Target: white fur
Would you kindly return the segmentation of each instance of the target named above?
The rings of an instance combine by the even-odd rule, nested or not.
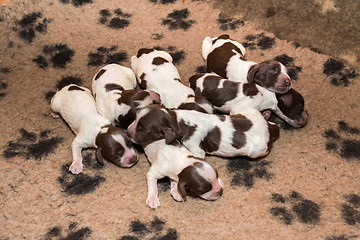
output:
[[[262,115],[258,110],[252,108],[248,108],[242,111],[242,114],[251,121],[253,125],[249,130],[245,132],[246,143],[239,149],[232,147],[234,128],[231,121],[231,116],[224,115],[225,121],[220,120],[218,116],[210,114],[206,114],[194,111],[182,110],[174,110],[176,113],[178,122],[182,120],[188,125],[197,127],[195,131],[190,138],[182,143],[185,146],[197,157],[205,157],[205,151],[200,146],[201,141],[207,136],[208,132],[217,127],[220,129],[221,134],[221,138],[218,151],[212,152],[208,154],[226,157],[243,156],[247,156],[251,158],[256,158],[268,154],[268,143],[270,135],[269,136],[268,124]]]
[[[116,84],[121,86],[125,90],[137,88],[136,87],[137,84],[135,75],[131,69],[117,64],[110,64],[101,68],[93,78],[92,83],[92,92],[95,97],[96,101],[96,106],[99,113],[100,114],[111,121],[113,125],[114,124],[119,115],[123,115],[129,111],[130,107],[124,104],[119,105],[117,101],[119,98],[121,90],[106,91],[105,86],[107,84]],[[107,70],[97,79],[95,79],[97,75],[101,70]]]
[[[132,56],[131,61],[131,67],[135,74],[139,83],[141,82],[140,77],[144,72],[146,75],[147,90],[152,90],[156,92],[160,95],[161,101],[164,106],[168,108],[175,108],[179,107],[182,103],[186,102],[189,95],[195,95],[193,90],[189,87],[174,79],[181,79],[178,71],[174,65],[171,55],[164,51],[155,50],[151,52],[146,54],[142,54],[139,58],[136,56]],[[168,62],[157,66],[152,64],[152,62],[155,57],[161,57],[167,60]]]
[[[194,163],[199,161],[204,163],[205,169],[201,175],[206,179],[214,179],[215,177],[213,173],[212,168],[208,163],[202,160],[191,157],[192,153],[182,145],[175,146],[166,144],[164,140],[159,140],[147,145],[144,149],[146,155],[151,165],[149,170],[146,175],[148,188],[148,195],[145,203],[151,208],[156,208],[160,206],[160,202],[158,197],[157,180],[165,177],[169,177],[171,181],[171,188],[170,193],[176,201],[183,201],[183,199],[177,188],[178,179],[178,174],[186,167]],[[200,196],[205,199],[212,200],[210,194],[214,191],[210,191]],[[218,185],[223,186],[222,181],[217,178]]]
[[[215,40],[219,37],[209,38],[211,37],[207,37],[203,40],[202,47],[202,55],[204,60],[206,60],[209,53],[213,51],[214,49],[219,47],[223,45],[224,43],[229,42],[233,44],[239,48],[242,54],[241,55],[241,56],[245,56],[245,50],[244,46],[236,41],[229,39],[220,39],[215,42],[215,44],[212,43],[214,39]]]
[[[84,148],[92,147],[96,147],[95,140],[100,131],[103,126],[110,124],[110,121],[97,113],[94,99],[91,94],[90,90],[85,87],[79,87],[85,91],[75,90],[69,91],[68,89],[73,86],[78,87],[74,84],[71,84],[58,91],[51,100],[51,108],[54,113],[59,113],[62,117],[69,125],[72,130],[76,135],[76,136],[72,143],[72,147],[73,161],[69,169],[73,174],[79,174],[83,169],[81,150]]]

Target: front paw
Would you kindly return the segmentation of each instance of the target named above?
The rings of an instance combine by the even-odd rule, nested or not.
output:
[[[80,162],[73,162],[69,168],[70,171],[74,174],[78,174],[82,172],[83,170],[83,164]]]
[[[58,113],[52,112],[51,113],[51,117],[55,119],[60,118],[60,115]]]
[[[174,199],[175,200],[179,202],[180,202],[184,201],[183,197],[181,195],[177,190],[178,189],[171,189],[170,193],[171,195]]]
[[[146,200],[146,205],[150,207],[151,208],[155,209],[159,207],[160,206],[160,202],[158,197],[156,196],[149,196]]]

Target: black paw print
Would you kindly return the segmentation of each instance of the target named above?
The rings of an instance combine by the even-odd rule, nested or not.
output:
[[[246,42],[244,42],[242,43],[245,48],[251,49],[255,49],[258,47],[262,50],[264,50],[272,48],[275,44],[275,38],[272,38],[264,35],[264,33],[261,33],[257,35],[247,35],[246,38]]]
[[[51,99],[55,94],[58,89],[62,89],[63,87],[68,85],[71,84],[81,85],[83,84],[83,80],[81,78],[74,76],[67,76],[65,77],[64,77],[59,81],[58,82],[54,90],[55,91],[49,91],[45,94],[45,98],[50,104],[51,100]]]
[[[244,26],[244,21],[238,19],[232,18],[226,18],[220,14],[218,20],[217,18],[217,22],[220,26],[220,29],[224,31],[231,30],[235,30],[240,26]]]
[[[127,60],[128,56],[126,52],[116,52],[118,48],[117,46],[113,46],[108,48],[104,47],[99,47],[96,52],[92,52],[88,54],[88,66],[101,66],[105,64],[116,63],[120,63]]]
[[[274,216],[282,221],[287,225],[291,225],[296,217],[300,222],[307,224],[317,224],[320,220],[320,206],[314,202],[303,198],[300,193],[293,191],[288,196],[284,196],[281,194],[276,193],[272,194],[271,201],[279,205],[270,209],[270,213]],[[290,205],[290,208],[286,207]]]
[[[301,72],[302,72],[302,67],[298,66],[297,67],[294,63],[294,58],[291,57],[285,54],[284,54],[277,56],[273,59],[280,62],[287,68],[288,72],[289,75],[292,80],[297,80],[298,78],[298,73]]]
[[[334,86],[339,86],[341,85],[347,87],[350,83],[350,79],[352,79],[358,77],[359,75],[354,69],[350,68],[344,66],[343,62],[330,58],[325,62],[323,66],[324,67],[323,74],[324,72],[327,76],[331,76],[331,84],[336,85]]]
[[[350,194],[345,196],[344,197],[347,203],[343,204],[342,205],[342,216],[346,223],[353,226],[356,225],[360,225],[360,195]]]
[[[247,188],[253,188],[256,179],[263,179],[268,180],[272,178],[273,174],[268,172],[267,167],[272,163],[266,160],[256,161],[249,161],[245,158],[229,159],[227,166],[227,171],[233,174],[231,182],[231,186],[244,186]]]
[[[19,21],[17,23],[21,28],[20,32],[19,33],[20,38],[29,43],[33,42],[34,38],[36,37],[36,33],[41,33],[43,34],[47,32],[47,25],[50,21],[45,18],[41,19],[42,17],[42,13],[40,12],[33,12],[26,15]]]
[[[349,126],[345,121],[339,121],[337,130],[330,129],[326,130],[324,134],[325,138],[327,138],[326,149],[333,151],[339,154],[343,158],[350,159],[354,158],[355,159],[360,160],[360,141],[353,138],[360,134],[360,129],[353,127]]]
[[[59,227],[54,227],[50,228],[46,234],[45,239],[46,240],[62,240],[66,239],[70,240],[73,239],[80,240],[84,240],[89,238],[92,232],[90,228],[86,227],[76,230],[78,223],[72,222],[71,222],[68,227],[66,231],[66,236],[62,236],[62,229]]]
[[[177,231],[173,228],[165,229],[165,222],[158,218],[159,217],[154,217],[154,218],[151,222],[147,223],[143,223],[139,220],[135,220],[130,223],[129,231],[131,234],[120,237],[119,240],[135,240],[144,239],[161,240],[170,239],[175,240],[179,238]]]
[[[100,12],[100,16],[99,23],[102,24],[109,26],[111,28],[118,29],[122,29],[126,27],[130,24],[130,21],[128,19],[133,15],[126,13],[122,12],[121,9],[117,9],[113,10],[113,14],[115,14],[115,16],[113,16],[109,9],[102,9]],[[109,22],[109,20],[110,16],[111,18]]]
[[[185,59],[186,55],[185,51],[181,50],[179,50],[174,46],[170,46],[166,48],[161,47],[159,46],[155,46],[154,49],[158,50],[162,50],[167,52],[171,55],[173,59],[173,63],[174,65],[178,65]]]
[[[85,4],[93,3],[93,1],[91,0],[61,0],[59,1],[65,4],[69,4],[70,3],[75,6],[78,7],[79,7]]]
[[[62,174],[58,179],[58,181],[62,187],[62,191],[69,195],[84,195],[93,192],[100,184],[106,180],[101,174],[97,173],[93,176],[90,176],[84,173],[81,173],[77,175],[72,174],[69,170],[70,163],[62,166],[61,170]],[[83,159],[84,169],[94,171],[100,170],[103,166],[101,165],[93,158],[91,153],[89,153],[84,155]]]
[[[205,65],[201,65],[203,66],[198,66],[195,71],[195,72],[199,74],[205,73],[209,72],[207,70],[207,66]]]
[[[6,82],[0,81],[0,100],[6,96],[6,90],[8,86],[8,84]],[[5,74],[6,74],[10,73],[10,69],[8,68],[1,68],[0,71],[0,73]]]
[[[33,61],[38,64],[39,67],[45,69],[49,66],[48,61],[49,59],[53,67],[56,68],[65,68],[67,63],[68,64],[71,60],[75,53],[73,50],[69,49],[67,45],[65,44],[57,44],[53,45],[46,45],[43,49],[43,55],[38,55]],[[46,56],[51,57],[48,59],[45,57]]]
[[[175,3],[177,0],[159,0],[159,3],[164,5],[167,4]],[[158,0],[148,0],[151,2],[157,4],[158,2]]]
[[[355,239],[359,236],[356,235],[352,236],[340,235],[333,235],[335,236],[327,237],[326,236],[326,240],[346,240]]]
[[[189,13],[188,9],[184,9],[180,10],[174,10],[172,13],[168,14],[167,18],[162,20],[162,25],[168,25],[168,28],[171,30],[175,30],[180,29],[187,30],[196,22],[193,20],[187,20],[188,17],[190,13]]]
[[[62,138],[58,137],[50,137],[51,130],[46,130],[42,131],[39,135],[33,132],[29,132],[22,128],[20,131],[21,136],[15,141],[17,142],[12,141],[8,142],[8,144],[3,154],[6,159],[12,158],[17,156],[21,156],[27,159],[33,158],[34,159],[40,159],[44,157],[53,152],[57,147],[63,140]]]

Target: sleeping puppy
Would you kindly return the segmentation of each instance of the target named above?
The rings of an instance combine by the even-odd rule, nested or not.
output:
[[[193,153],[195,157],[204,158],[206,153],[223,157],[246,156],[252,158],[256,158],[267,155],[270,151],[272,144],[279,136],[279,127],[275,124],[267,122],[259,111],[255,109],[248,109],[237,115],[218,115],[202,113],[197,111],[189,110],[170,110],[163,108],[158,105],[152,105],[138,111],[135,121],[128,127],[128,133],[132,140],[137,143],[139,142],[147,144],[163,138],[168,145],[177,140],[178,140]]]
[[[223,183],[218,177],[218,173],[214,167],[202,159],[196,158],[182,145],[174,142],[174,144],[170,145],[166,144],[164,140],[160,140],[150,143],[145,143],[140,141],[136,142],[144,147],[145,154],[152,165],[146,175],[148,188],[148,196],[145,203],[151,208],[156,208],[160,206],[160,202],[158,197],[157,180],[165,177],[169,177],[171,181],[171,188],[170,193],[176,201],[183,201],[187,195],[189,195],[207,200],[216,200],[223,194]]]
[[[276,93],[286,93],[291,87],[291,79],[287,73],[287,70],[285,66],[279,62],[274,60],[269,60],[257,63],[245,59],[245,49],[242,44],[230,39],[229,35],[225,34],[214,38],[207,37],[203,40],[202,49],[202,57],[206,60],[208,72],[213,72],[221,76],[221,77],[240,82],[253,82],[267,89]]]
[[[233,114],[241,113],[243,109],[249,108],[254,108],[260,111],[267,110],[271,110],[289,124],[294,127],[303,127],[307,122],[308,117],[304,109],[304,100],[301,94],[292,89],[283,94],[274,93],[254,83],[244,83],[232,81],[221,77],[213,73],[207,73],[205,74],[200,74],[190,77],[189,81],[192,88],[212,103],[215,109],[221,112]]]
[[[162,104],[168,108],[181,108],[190,109],[188,108],[199,110],[203,112],[213,113],[213,109],[210,103],[200,96],[196,98],[194,91],[189,87],[182,84],[178,71],[172,62],[174,62],[170,54],[166,52],[153,49],[147,49],[143,48],[138,51],[137,56],[132,56],[131,61],[131,67],[135,74],[138,82],[141,88],[155,91],[155,92],[159,93]]]
[[[96,101],[96,106],[99,114],[110,120],[112,124],[120,127],[127,128],[130,123],[135,119],[135,114],[138,109],[153,103],[160,103],[160,96],[153,91],[135,89],[137,84],[135,75],[131,69],[117,64],[109,64],[100,69],[93,78],[92,83],[92,91]]]
[[[112,126],[110,121],[97,113],[95,102],[89,89],[72,84],[70,84],[58,90],[51,100],[52,117],[57,118],[62,117],[68,124],[76,136],[72,143],[72,149],[73,161],[69,169],[74,174],[78,174],[83,171],[82,157],[81,152],[83,148],[96,147],[96,159],[103,165],[104,159],[120,167],[132,167],[138,160],[138,156],[132,145],[131,141],[124,130]]]

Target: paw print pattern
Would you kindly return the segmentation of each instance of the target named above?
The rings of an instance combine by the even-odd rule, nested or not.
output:
[[[43,49],[43,55],[38,55],[35,59],[34,57],[33,62],[37,63],[38,67],[45,69],[49,66],[48,60],[51,62],[53,67],[56,68],[65,68],[67,63],[71,62],[72,58],[73,57],[75,53],[73,50],[69,49],[67,45],[65,44],[57,44],[53,45],[46,45]],[[49,59],[46,58],[49,57]]]
[[[274,60],[281,62],[287,68],[288,72],[289,75],[292,80],[297,80],[298,78],[298,73],[301,72],[302,72],[302,67],[298,66],[297,67],[294,63],[294,58],[291,57],[285,54],[281,54],[283,55],[276,56]]]
[[[324,68],[323,73],[327,74],[326,75],[331,77],[331,84],[335,86],[341,86],[341,85],[345,87],[349,86],[350,82],[350,78],[351,79],[358,77],[359,75],[354,69],[350,68],[344,66],[343,62],[337,60],[332,58],[330,58],[325,62],[323,66]]]
[[[80,7],[85,4],[93,3],[93,1],[91,0],[61,0],[59,1],[65,4],[69,4],[70,3],[75,6],[78,7]]]
[[[62,138],[58,137],[50,137],[51,131],[49,130],[45,130],[41,132],[37,136],[37,134],[33,132],[29,132],[22,128],[20,131],[20,137],[15,142],[13,141],[8,142],[7,146],[3,154],[6,159],[12,158],[17,156],[21,156],[27,159],[40,159],[54,152],[57,147],[63,140]]]
[[[326,240],[347,240],[356,239],[357,237],[357,235],[352,236],[340,235],[333,235],[335,236],[327,237]]]
[[[193,20],[187,20],[189,16],[190,13],[187,8],[180,10],[174,10],[172,13],[168,14],[167,18],[162,20],[162,25],[167,25],[170,30],[176,30],[180,29],[187,30],[196,22]]]
[[[102,9],[100,12],[100,16],[99,23],[102,24],[106,25],[111,28],[116,29],[122,29],[126,27],[130,24],[130,21],[128,19],[133,15],[126,13],[122,12],[122,10],[120,9],[115,9],[111,14],[110,10],[106,9]],[[114,14],[115,16],[112,15]],[[108,19],[111,18],[110,20]]]
[[[93,176],[90,176],[84,173],[81,173],[77,175],[72,174],[69,170],[70,163],[62,166],[61,170],[62,174],[58,179],[58,181],[62,187],[62,191],[69,195],[84,195],[93,192],[100,184],[106,180],[101,174],[97,173]],[[83,158],[84,169],[88,169],[94,171],[100,170],[103,166],[98,163],[92,156],[92,154],[88,153]]]
[[[253,187],[256,179],[264,179],[268,181],[272,178],[273,174],[269,173],[267,169],[271,162],[265,160],[257,161],[249,161],[243,157],[238,159],[230,159],[227,165],[227,171],[233,174],[231,182],[231,186],[244,186],[249,189]]]
[[[251,49],[253,50],[257,48],[258,47],[262,50],[264,50],[272,48],[275,44],[275,38],[272,38],[264,35],[264,33],[261,33],[257,35],[247,35],[245,39],[247,41],[242,43],[245,48]]]
[[[67,77],[63,77],[57,84],[54,91],[49,91],[45,94],[45,98],[50,104],[51,100],[51,99],[55,94],[57,90],[62,88],[70,84],[82,85],[83,84],[83,80],[81,78],[74,76],[65,76]]]
[[[8,86],[8,84],[6,82],[0,81],[0,100],[6,96],[6,90]],[[1,68],[0,71],[1,74],[6,74],[10,73],[10,69],[8,68]]]
[[[166,48],[161,47],[159,46],[155,46],[154,49],[158,50],[162,50],[167,52],[172,56],[174,65],[178,65],[184,60],[186,55],[185,51],[181,50],[179,50],[174,46],[170,46]]]
[[[86,227],[76,230],[78,223],[72,222],[71,222],[68,227],[66,231],[67,236],[63,236],[62,233],[63,232],[61,228],[57,226],[58,227],[54,227],[50,228],[46,234],[45,239],[48,240],[58,240],[69,239],[67,240],[73,239],[80,240],[84,240],[89,238],[92,232],[90,228]]]
[[[195,71],[195,72],[199,74],[205,73],[209,72],[207,70],[207,66],[205,65],[201,65],[203,66],[198,66]]]
[[[29,43],[33,42],[36,36],[36,33],[40,33],[43,34],[47,32],[47,25],[50,21],[45,18],[42,19],[42,13],[40,12],[33,12],[24,16],[21,20],[17,22],[21,29],[19,32],[19,37],[25,41]]]
[[[355,139],[356,137],[360,135],[360,129],[353,127],[349,126],[346,122],[342,121],[338,121],[338,130],[329,129],[325,131],[324,135],[327,140],[326,145],[326,150],[333,151],[338,154],[343,158],[348,159],[355,159],[360,160],[360,141]]]
[[[344,197],[347,203],[342,204],[342,216],[346,223],[350,225],[355,226],[355,225],[360,226],[360,195],[350,194],[345,196]]]
[[[239,26],[244,26],[244,21],[238,19],[232,18],[226,18],[220,14],[218,20],[217,18],[217,22],[220,26],[220,29],[224,31],[232,30],[236,30]]]
[[[159,3],[164,5],[167,4],[175,3],[177,0],[158,0],[160,1],[156,0],[148,0],[151,2],[157,4],[159,1]]]
[[[101,66],[106,64],[115,63],[120,63],[127,60],[128,56],[126,52],[116,52],[118,48],[117,46],[113,46],[108,48],[104,47],[99,47],[96,52],[90,52],[88,55],[88,66]]]
[[[122,240],[126,240],[153,239],[153,240],[170,239],[175,240],[179,238],[176,230],[172,228],[166,229],[165,228],[165,222],[157,217],[154,217],[154,218],[151,222],[147,223],[142,223],[141,221],[137,220],[132,221],[130,224],[129,230],[130,234],[128,235],[123,236],[118,239]]]
[[[320,220],[320,206],[314,202],[303,198],[299,192],[293,191],[288,196],[284,196],[281,194],[273,193],[270,200],[278,205],[270,209],[270,213],[275,217],[282,221],[285,225],[291,225],[295,219],[303,223],[308,224],[317,224]]]

